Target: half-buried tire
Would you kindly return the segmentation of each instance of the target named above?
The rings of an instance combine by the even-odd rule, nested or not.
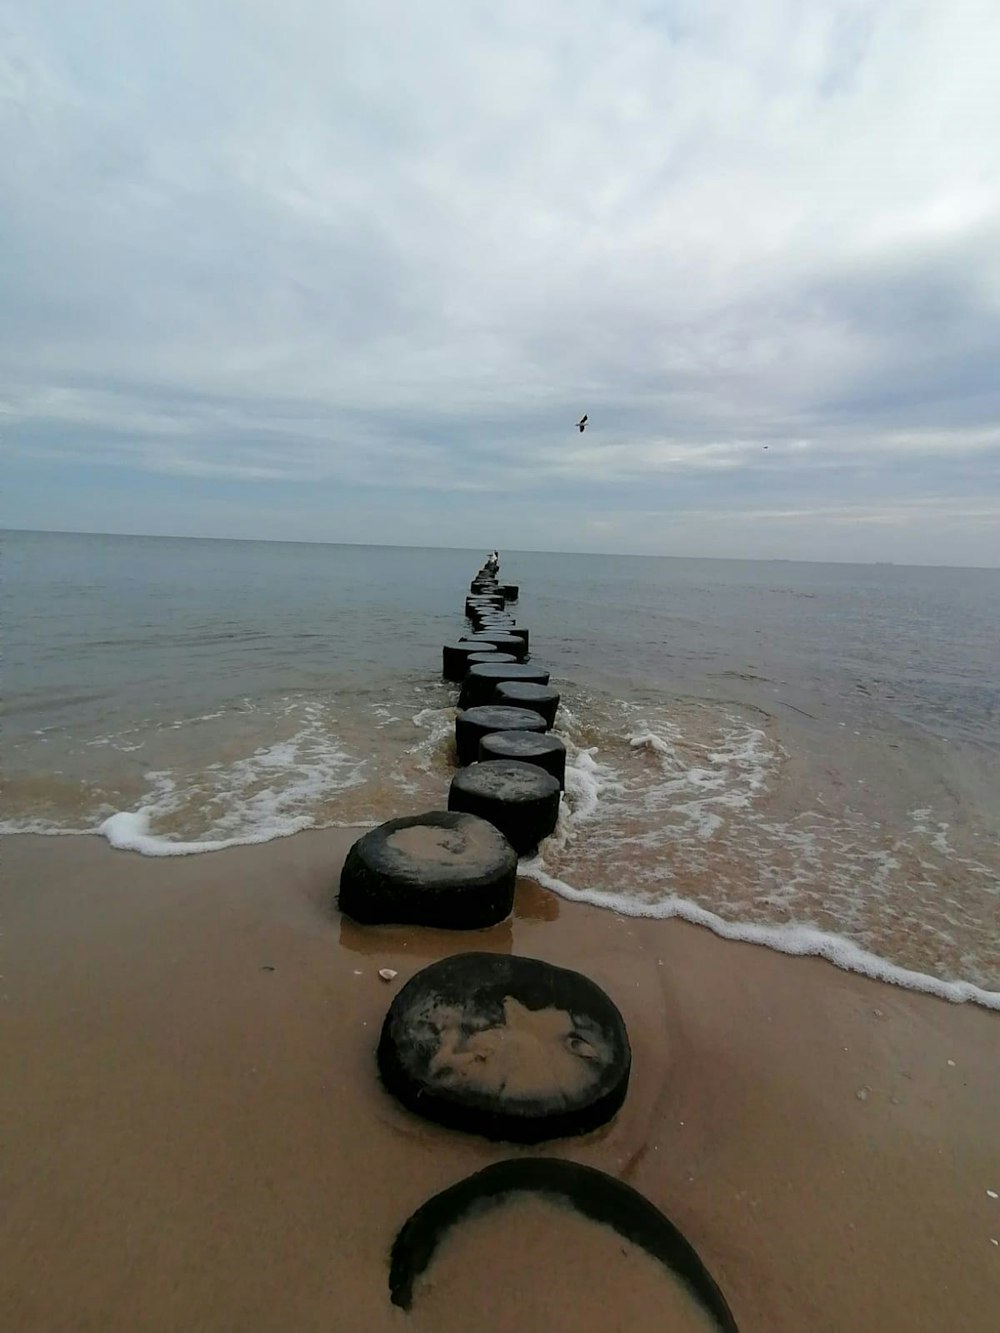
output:
[[[545,720],[547,729],[551,728],[554,723],[560,700],[559,692],[549,687],[528,682],[504,680],[496,685],[493,697],[493,703],[509,706],[528,708],[538,712]]]
[[[445,644],[442,648],[442,673],[446,680],[461,681],[466,674],[469,656],[483,654],[490,657],[490,647],[496,652],[495,647],[484,642],[476,644],[464,643]]]
[[[538,765],[557,779],[561,788],[565,788],[566,748],[564,742],[554,735],[539,735],[536,728],[520,730],[510,728],[502,730],[498,729],[483,736],[479,744],[478,758],[483,761],[490,761],[511,759]],[[532,710],[524,708],[525,713]]]
[[[564,1202],[588,1218],[612,1228],[631,1243],[642,1248],[680,1280],[722,1333],[738,1333],[738,1327],[726,1298],[700,1256],[679,1229],[644,1196],[624,1182],[596,1169],[559,1158],[521,1157],[492,1164],[430,1198],[408,1219],[397,1235],[391,1251],[389,1284],[392,1303],[407,1311],[412,1306],[415,1285],[433,1259],[439,1245],[456,1224],[505,1203],[518,1194],[535,1193]]]
[[[618,1009],[599,987],[583,975],[532,958],[479,952],[455,955],[419,971],[397,994],[385,1019],[377,1052],[379,1072],[388,1091],[410,1110],[437,1123],[498,1140],[531,1143],[590,1132],[609,1121],[621,1106],[627,1092],[631,1054],[625,1026]]]
[[[504,680],[515,680],[545,685],[549,684],[549,672],[536,666],[518,662],[510,666],[487,663],[477,665],[468,671],[464,680],[458,707],[469,708],[488,703],[492,696],[498,683]]]
[[[479,757],[481,740],[486,736],[506,729],[519,731],[543,733],[546,727],[540,715],[527,708],[480,706],[467,709],[456,717],[455,734],[458,763],[463,766],[475,762]],[[478,668],[470,667],[469,675]]]
[[[364,834],[349,851],[340,878],[339,907],[344,914],[363,924],[417,924],[449,929],[479,929],[505,920],[512,910],[518,856],[502,834],[486,820],[459,811],[436,811],[392,820]]]
[[[555,828],[559,813],[560,791],[558,780],[538,766],[516,761],[496,761],[487,763],[475,763],[459,771],[452,780],[447,807],[485,818],[503,833],[519,856],[534,850]]]

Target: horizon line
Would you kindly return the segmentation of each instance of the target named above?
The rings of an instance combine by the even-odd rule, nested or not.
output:
[[[506,547],[508,551],[521,555],[562,555],[620,559],[691,560],[736,563],[767,563],[839,565],[873,568],[959,569],[990,572],[1000,571],[1000,565],[944,564],[912,561],[820,559],[806,557],[681,555],[668,553],[595,551],[585,550],[572,551],[549,549]],[[465,545],[437,545],[256,537],[244,537],[125,532],[112,532],[100,530],[0,527],[0,536],[9,533],[40,535],[119,537],[144,540],[232,542],[263,544],[311,546],[344,546],[404,550],[447,550],[471,552],[479,548]]]

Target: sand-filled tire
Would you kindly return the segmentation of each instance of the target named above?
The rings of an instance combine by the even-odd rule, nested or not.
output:
[[[466,598],[466,613],[470,614],[475,611],[488,610],[495,610],[502,611],[506,605],[504,599],[498,595],[471,597]]]
[[[494,825],[476,816],[456,811],[436,811],[392,820],[364,834],[350,849],[341,874],[338,901],[341,912],[362,924],[416,924],[448,929],[479,929],[505,920],[512,910],[518,855]]]
[[[464,709],[486,704],[491,700],[497,684],[503,680],[516,680],[545,685],[549,684],[549,672],[542,668],[520,662],[508,666],[485,663],[469,669],[464,680],[458,706]]]
[[[483,654],[487,657],[491,656],[491,646],[494,654],[498,651],[494,646],[485,643],[473,644],[460,642],[444,645],[442,649],[442,673],[445,679],[458,682],[463,679],[467,670],[469,657]]]
[[[452,780],[448,800],[448,808],[484,817],[503,833],[519,856],[531,852],[555,830],[560,804],[560,788],[557,779],[538,766],[516,761],[495,761],[487,763],[474,763],[458,772]]]
[[[737,1324],[725,1296],[698,1253],[684,1235],[650,1200],[622,1181],[595,1168],[559,1158],[521,1157],[495,1163],[436,1194],[415,1211],[399,1231],[391,1249],[389,1285],[392,1303],[406,1311],[412,1307],[415,1284],[431,1263],[439,1246],[456,1224],[505,1203],[518,1194],[533,1193],[560,1200],[591,1220],[609,1226],[630,1243],[642,1248],[682,1283],[722,1333],[739,1333]],[[614,1313],[608,1310],[609,1326]]]
[[[504,680],[499,682],[495,687],[492,702],[498,704],[531,709],[538,712],[545,720],[547,729],[552,729],[560,701],[560,693],[551,687],[528,682]]]
[[[527,728],[522,730],[512,729],[497,730],[482,737],[477,757],[482,761],[512,759],[535,764],[552,774],[558,781],[561,788],[565,788],[566,748],[564,742],[554,735],[539,735],[536,728]]]
[[[487,651],[470,653],[467,657],[466,673],[472,666],[487,662],[498,664],[508,664],[515,663],[516,659],[510,654],[502,653],[495,650],[491,653]],[[486,645],[472,645],[476,647],[486,647]]]
[[[607,1123],[619,1109],[627,1093],[631,1056],[625,1025],[616,1006],[596,984],[583,975],[530,957],[479,952],[454,955],[419,971],[398,993],[384,1021],[377,1053],[379,1071],[386,1089],[411,1111],[440,1124],[498,1140],[530,1144],[589,1132]]]
[[[479,757],[480,743],[485,736],[505,729],[544,732],[544,720],[530,709],[492,706],[478,706],[469,708],[457,715],[455,723],[455,734],[458,763],[463,766],[476,762]],[[470,667],[470,673],[477,668]]]

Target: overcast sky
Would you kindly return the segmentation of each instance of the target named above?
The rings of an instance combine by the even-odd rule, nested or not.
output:
[[[5,0],[0,7],[0,424],[5,455],[4,522],[16,527],[514,548],[1000,565],[1000,6],[996,0],[502,0],[170,0]]]

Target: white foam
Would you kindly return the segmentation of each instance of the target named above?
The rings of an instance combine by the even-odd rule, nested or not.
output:
[[[641,918],[663,919],[678,918],[707,928],[722,938],[761,945],[789,955],[822,957],[841,969],[953,1002],[972,1002],[990,1009],[1000,1010],[1000,992],[987,990],[969,982],[944,980],[896,965],[864,949],[845,937],[802,925],[766,925],[727,921],[690,900],[673,897],[653,903],[632,900],[620,894],[601,890],[580,890],[546,873],[541,856],[521,862],[520,872],[567,899],[609,909],[620,915]]]
[[[415,757],[417,766],[425,772],[429,770],[445,742],[454,733],[454,708],[428,708],[420,709],[411,719],[413,724],[426,733],[416,744],[408,748],[406,753]]]
[[[364,761],[354,760],[337,742],[319,705],[309,704],[301,708],[303,723],[293,735],[258,748],[251,754],[225,765],[211,765],[201,777],[180,782],[171,772],[153,771],[145,775],[151,787],[137,810],[116,812],[99,824],[98,831],[114,846],[152,856],[190,855],[240,845],[254,845],[293,834],[307,828],[336,825],[317,816],[324,799],[363,782]],[[177,839],[157,830],[195,804],[208,811],[209,825],[197,839]],[[211,774],[210,786],[204,774]]]
[[[252,833],[226,839],[205,839],[193,841],[177,841],[153,834],[151,828],[156,806],[145,806],[134,812],[118,812],[104,821],[97,830],[115,849],[135,851],[147,856],[183,856],[224,850],[235,846],[259,844],[296,833],[314,824],[311,818],[302,816],[279,827],[264,827]]]

